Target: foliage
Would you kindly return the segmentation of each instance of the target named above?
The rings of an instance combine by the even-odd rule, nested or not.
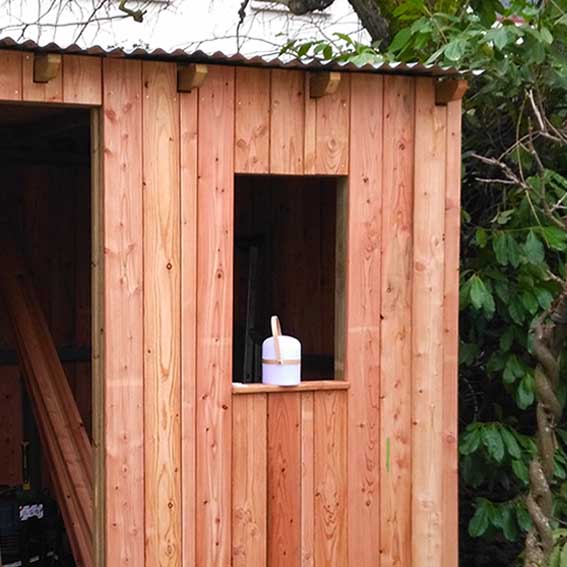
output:
[[[337,35],[329,41],[286,44],[285,51],[304,56],[353,61],[358,64],[385,61],[419,61],[457,67],[471,72],[470,89],[464,108],[463,226],[462,230],[460,387],[463,428],[460,441],[462,494],[475,504],[468,530],[471,536],[493,537],[499,535],[510,541],[521,539],[531,525],[524,501],[528,483],[528,465],[535,451],[534,380],[533,327],[564,285],[567,254],[567,33],[567,0],[529,1],[470,0],[466,2],[448,2],[436,12],[426,0],[407,0],[397,3],[391,14],[396,32],[389,46],[381,50],[354,42],[349,36]],[[560,431],[563,442],[557,452],[553,487],[555,520],[567,517],[567,436]],[[567,537],[556,520],[557,542],[551,565],[567,565]],[[564,378],[559,396],[564,405],[566,395]]]

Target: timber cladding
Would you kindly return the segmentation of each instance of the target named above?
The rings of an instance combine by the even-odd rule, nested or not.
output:
[[[436,106],[434,78],[344,73],[336,92],[317,98],[310,97],[310,75],[305,71],[210,65],[203,85],[190,92],[178,92],[174,63],[64,55],[60,77],[39,86],[30,77],[30,53],[0,51],[0,100],[100,106],[100,169],[93,174],[95,289],[102,322],[100,375],[94,392],[100,417],[93,416],[98,459],[96,547],[99,567],[229,567],[457,567],[457,340],[460,126],[460,100]],[[344,384],[282,392],[258,388],[242,393],[232,387],[234,174],[345,176],[348,195],[337,222],[346,229],[343,330]]]

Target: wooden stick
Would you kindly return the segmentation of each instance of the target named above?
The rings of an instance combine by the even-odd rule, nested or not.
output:
[[[6,227],[0,227],[0,291],[13,329],[22,369],[41,437],[44,450],[51,466],[56,495],[64,520],[73,553],[78,564],[87,567],[93,566],[92,532],[93,506],[92,449],[67,379],[59,359],[27,270]]]

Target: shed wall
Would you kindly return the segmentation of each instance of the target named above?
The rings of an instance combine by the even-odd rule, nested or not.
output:
[[[316,100],[309,97],[309,74],[295,71],[209,66],[209,76],[201,88],[190,93],[177,93],[174,64],[65,55],[60,82],[39,86],[31,81],[29,54],[0,51],[0,100],[29,100],[101,106],[101,171],[95,169],[95,288],[100,290],[94,328],[96,356],[103,360],[94,395],[100,415],[94,419],[99,462],[97,551],[109,567],[127,566],[368,567],[456,567],[457,306],[459,217],[460,101],[436,107],[434,79],[345,73],[337,93]],[[342,222],[347,231],[345,309],[345,380],[307,391],[272,392],[236,389],[231,385],[233,212],[234,173],[348,175],[348,195]]]

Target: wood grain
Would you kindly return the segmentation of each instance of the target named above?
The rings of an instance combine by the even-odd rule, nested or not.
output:
[[[143,230],[142,151],[140,141],[142,137],[141,62],[108,59],[104,60],[103,143],[104,174],[99,202],[94,201],[95,222],[93,228],[93,235],[102,233],[104,241],[93,257],[95,283],[104,295],[101,307],[104,311],[103,321],[95,321],[95,337],[101,337],[103,344],[98,347],[99,339],[95,339],[95,366],[99,357],[103,355],[103,396],[94,395],[104,406],[104,425],[105,525],[106,564],[113,567],[135,565],[144,566],[144,407],[143,374]],[[100,411],[95,411],[95,419],[100,419]],[[100,436],[95,442],[102,443]]]
[[[71,55],[63,55],[63,102],[70,104],[93,105],[100,105],[102,102],[102,59],[98,57]]]
[[[447,104],[447,158],[445,208],[445,262],[444,285],[444,335],[443,378],[443,525],[445,529],[443,535],[443,567],[457,567],[459,554],[458,537],[458,382],[459,290],[460,199],[461,165],[461,101],[457,100]]]
[[[414,79],[401,77],[384,77],[384,134],[382,219],[382,288],[381,297],[382,329],[380,405],[381,457],[380,491],[381,495],[381,567],[403,567],[411,564],[411,403],[411,312],[413,188],[415,85]]]
[[[91,171],[91,189],[90,193],[91,203],[91,253],[90,257],[91,269],[91,336],[92,426],[92,440],[94,456],[94,523],[93,538],[95,567],[104,567],[106,554],[106,498],[107,490],[105,474],[105,404],[104,393],[106,388],[104,353],[104,319],[105,315],[104,268],[105,259],[104,250],[105,236],[103,219],[104,205],[104,190],[102,166],[102,156],[104,147],[102,129],[103,113],[97,109],[92,109],[90,113]]]
[[[197,536],[197,564],[209,567],[225,567],[230,564],[231,550],[231,426],[232,328],[233,238],[234,177],[232,140],[234,140],[234,69],[210,66],[207,80],[199,91],[198,227],[197,342],[197,414],[196,418],[197,452],[197,512],[196,516]]]
[[[304,130],[304,174],[307,175],[316,173],[317,137],[317,99],[310,97],[310,73],[304,73],[305,83],[305,107]]]
[[[335,93],[324,96],[316,100],[316,150],[315,173],[323,175],[343,175],[348,173],[349,143],[350,88],[350,74],[342,74],[338,89]]]
[[[0,50],[0,100],[13,101],[21,100],[22,96],[22,78],[23,54],[19,52],[4,50]]]
[[[196,446],[195,418],[196,414],[196,349],[197,301],[197,178],[198,112],[198,89],[188,93],[180,93],[181,153],[180,169],[181,181],[181,347],[182,351],[181,366],[181,385],[182,407],[181,418],[182,500],[183,556],[183,565],[195,565],[196,527],[195,523],[196,505],[196,464],[195,460]]]
[[[326,390],[344,390],[349,389],[350,385],[348,382],[332,380],[315,380],[311,381],[304,381],[296,386],[281,386],[258,383],[232,383],[232,394],[238,394],[277,393],[302,392]]]
[[[22,380],[20,376],[20,370],[18,366],[7,366],[2,368],[2,373],[0,379],[0,485],[14,486],[22,483],[22,443],[23,439],[22,400]]]
[[[302,174],[304,170],[303,162],[304,158],[305,96],[305,75],[299,71],[272,70],[271,77],[271,101],[270,146],[270,172],[274,174]]]
[[[300,565],[301,553],[301,493],[300,489],[301,479],[301,401],[299,393],[288,393],[284,394],[269,394],[268,400],[268,567],[286,567]]]
[[[267,567],[267,394],[258,394],[253,396],[239,397],[233,401],[232,492],[232,567]]]
[[[269,173],[270,135],[270,72],[266,69],[236,68],[235,139],[235,173]]]
[[[92,534],[93,524],[93,507],[92,448],[86,434],[66,376],[60,362],[44,316],[41,310],[27,269],[18,253],[16,243],[4,227],[1,235],[0,258],[3,268],[0,274],[0,289],[15,336],[19,361],[33,408],[34,414],[41,436],[44,450],[53,471],[53,482],[58,495],[58,503],[65,521],[71,547],[77,563],[91,565],[93,556]]]
[[[314,435],[315,519],[315,566],[342,567],[347,565],[347,486],[348,482],[347,471],[347,404],[348,398],[344,392],[319,392],[314,394]]]
[[[301,567],[315,567],[315,561],[315,449],[314,444],[315,434],[314,411],[314,396],[319,395],[312,392],[304,392],[301,397]]]
[[[181,523],[181,440],[180,418],[181,414],[180,329],[180,285],[181,269],[180,246],[179,107],[176,82],[176,65],[164,63],[144,62],[142,69],[143,95],[143,124],[144,246],[144,404],[146,527],[146,560],[151,566],[180,566],[182,562]]]
[[[346,287],[347,291],[345,377],[350,382],[348,418],[349,451],[348,455],[349,471],[348,515],[349,521],[348,564],[374,567],[379,564],[379,520],[380,516],[379,485],[380,458],[379,449],[380,324],[381,252],[380,246],[381,234],[382,182],[381,176],[382,144],[383,78],[378,76],[356,75],[351,78],[351,114],[350,181],[348,198],[347,275]]]
[[[443,329],[444,247],[446,156],[446,107],[435,107],[433,79],[417,79],[416,97],[414,234],[412,309],[412,365],[413,369],[412,400],[413,427],[412,450],[412,566],[419,567],[442,564],[442,550],[443,528],[442,524],[443,444]]]
[[[23,56],[23,100],[31,102],[61,102],[63,99],[62,74],[61,72],[52,80],[46,83],[34,83],[34,53],[25,53]]]

